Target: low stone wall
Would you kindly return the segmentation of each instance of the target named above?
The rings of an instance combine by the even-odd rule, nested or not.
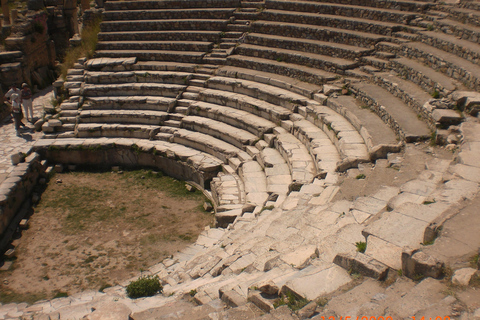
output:
[[[135,144],[135,140],[124,139],[113,139],[109,141],[104,138],[101,142],[97,140],[89,143],[82,139],[68,140],[40,140],[30,149],[31,154],[25,157],[25,161],[18,164],[11,174],[0,185],[0,252],[7,245],[21,218],[22,206],[29,203],[32,191],[37,184],[40,178],[44,177],[47,169],[47,162],[51,164],[78,165],[89,165],[99,167],[123,166],[127,168],[146,167],[162,170],[166,174],[177,179],[193,182],[203,188],[222,170],[221,164],[203,160],[200,154],[186,154],[174,147],[160,151],[147,141],[140,146]],[[26,155],[19,154],[20,159]],[[116,145],[113,140],[118,141]]]
[[[24,162],[19,163],[9,175],[7,179],[0,184],[0,253],[8,241],[22,218],[19,214],[24,203],[28,203],[33,189],[36,185],[39,178],[45,174],[46,166],[46,162],[41,160],[40,154],[32,153],[24,159]],[[17,154],[18,157],[23,158],[24,155]]]

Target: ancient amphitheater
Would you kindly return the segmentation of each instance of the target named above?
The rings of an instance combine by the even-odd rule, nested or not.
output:
[[[88,292],[31,305],[20,304],[0,305],[0,319],[241,319],[318,319],[365,316],[395,320],[429,318],[480,319],[480,296],[467,282],[475,271],[464,264],[480,247],[479,231],[480,127],[477,116],[480,106],[480,2],[470,1],[450,3],[403,0],[264,0],[166,0],[158,1],[106,1],[95,58],[79,60],[63,83],[69,97],[60,106],[60,113],[43,124],[44,138],[33,144],[24,163],[19,163],[1,186],[4,215],[19,208],[9,202],[22,192],[28,195],[31,185],[53,163],[157,167],[177,178],[189,181],[209,192],[215,204],[217,227],[205,230],[194,245],[151,268],[147,273],[158,275],[164,285],[164,294],[133,300],[126,298],[125,283],[99,292]],[[281,292],[313,301],[295,315],[285,306],[274,309],[273,303]],[[357,242],[366,242],[366,252],[357,251]],[[361,178],[367,178],[366,188],[358,189]]]

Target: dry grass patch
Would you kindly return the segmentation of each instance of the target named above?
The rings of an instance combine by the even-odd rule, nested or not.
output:
[[[56,175],[51,181],[33,215],[30,220],[30,228],[24,231],[21,237],[13,242],[17,249],[17,258],[9,271],[0,272],[0,276],[4,282],[0,283],[0,302],[21,301],[31,302],[39,299],[52,298],[60,292],[69,294],[88,289],[98,290],[127,280],[194,242],[206,225],[212,225],[214,221],[213,215],[204,211],[202,205],[205,199],[201,191],[187,192],[184,183],[150,171],[128,171],[122,174],[107,172],[96,173],[76,172]],[[63,182],[56,183],[57,178]]]

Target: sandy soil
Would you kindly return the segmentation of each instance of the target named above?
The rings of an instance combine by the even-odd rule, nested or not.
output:
[[[202,206],[204,198],[200,191],[190,193],[186,191],[183,183],[174,181],[168,177],[159,178],[145,172],[126,172],[122,174],[106,172],[108,173],[74,173],[58,174],[50,180],[49,185],[29,222],[29,226],[13,244],[16,248],[17,257],[9,271],[0,272],[0,290],[3,294],[0,299],[33,300],[41,298],[49,298],[61,292],[70,294],[87,289],[97,289],[124,281],[175,253],[194,241],[205,226],[213,224],[213,215],[203,211]]]

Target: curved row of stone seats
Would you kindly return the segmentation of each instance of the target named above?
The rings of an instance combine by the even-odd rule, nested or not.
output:
[[[383,122],[381,118],[371,112],[370,109],[363,106],[355,99],[351,96],[337,96],[339,97],[329,98],[326,105],[328,106],[347,119],[361,135],[364,141],[372,161],[381,158],[386,158],[389,153],[399,153],[402,147],[402,142],[399,142],[397,137],[393,131]]]
[[[364,48],[355,46],[315,40],[309,39],[302,39],[287,37],[264,34],[256,33],[249,33],[245,39],[245,43],[252,45],[261,46],[281,48],[283,49],[309,52],[313,52],[332,57],[347,59],[354,59],[362,56],[371,54],[373,50],[368,48]]]
[[[183,30],[179,31],[175,30],[166,30],[164,31],[147,31],[125,32],[100,32],[98,35],[99,42],[109,42],[111,43],[117,41],[198,41],[218,43],[222,35],[222,31],[213,31],[205,30],[201,31],[191,30]]]
[[[226,25],[230,22],[227,20],[217,19],[179,19],[177,20],[140,20],[126,21],[122,20],[118,21],[107,21],[101,23],[101,32],[124,31],[147,31],[170,30],[226,30]]]
[[[150,96],[154,95],[166,97],[177,97],[179,93],[185,90],[186,85],[182,85],[167,83],[123,83],[119,84],[85,84],[82,89],[82,95],[85,97],[95,97],[112,95],[115,96],[135,96],[139,95],[146,96]]]
[[[261,12],[260,19],[263,20],[292,23],[298,23],[330,27],[341,27],[341,29],[354,30],[361,30],[364,32],[390,36],[395,32],[404,30],[405,25],[402,23],[397,23],[378,21],[356,17],[349,17],[323,13],[321,10],[316,13],[279,10],[269,8]]]
[[[480,43],[480,27],[470,25],[457,21],[447,18],[441,19],[436,19],[432,22],[435,27],[440,31],[457,37],[461,39],[470,41],[476,43]]]
[[[369,161],[370,158],[360,135],[351,124],[335,112],[317,102],[295,93],[283,89],[257,83],[252,81],[240,79],[220,77],[212,77],[205,82],[208,88],[212,87],[237,93],[247,95],[267,101],[291,110],[294,112],[304,113],[306,117],[310,113],[310,121],[327,133],[332,132],[329,136],[332,142],[336,144],[341,155],[346,164],[342,171],[350,166],[355,166],[360,162]],[[230,97],[219,91],[217,95],[224,97],[216,103],[228,104],[224,101]],[[294,113],[289,113],[290,120],[298,120],[303,118],[299,115],[295,115],[296,119],[292,118]],[[258,115],[258,111],[247,110]],[[242,104],[239,108],[243,108]]]
[[[175,178],[187,181],[192,181],[203,187],[222,170],[222,161],[206,153],[179,144],[161,141],[150,141],[142,139],[109,138],[103,137],[99,139],[83,139],[79,138],[61,139],[43,139],[36,142],[32,149],[53,163],[106,166],[119,165],[127,167],[143,166],[160,168]]]
[[[273,60],[277,59],[284,62],[302,65],[325,70],[331,72],[342,74],[348,69],[352,69],[357,67],[357,63],[353,61],[313,53],[294,50],[283,49],[275,47],[270,47],[247,44],[241,44],[235,48],[235,54],[257,57],[265,59]]]
[[[393,22],[407,24],[411,21],[418,18],[419,14],[415,12],[372,7],[368,6],[358,6],[354,4],[341,4],[330,2],[306,1],[278,0],[266,0],[265,5],[267,9],[288,10],[306,12],[320,12],[323,14],[362,18],[365,19],[377,21]]]
[[[132,10],[147,10],[170,9],[201,8],[235,8],[240,7],[241,2],[238,0],[213,0],[209,1],[195,0],[164,0],[160,1],[110,1],[107,3],[105,3],[105,11]]]
[[[189,109],[188,114],[213,119],[247,131],[255,135],[260,138],[266,133],[271,133],[276,125],[272,122],[268,120],[245,111],[227,106],[219,105],[212,103],[208,103],[201,101],[187,100],[183,99],[178,102],[182,105],[187,105]]]
[[[128,110],[146,110],[167,111],[171,109],[175,106],[176,99],[158,96],[129,96],[125,97],[111,96],[103,96],[99,97],[86,97],[82,106],[82,110],[115,110],[119,109]],[[66,110],[63,107],[62,110]],[[77,105],[76,110],[78,107],[78,103]]]
[[[400,48],[395,48],[393,52],[406,57],[422,61],[424,63],[428,66],[462,82],[467,87],[476,90],[480,87],[480,81],[478,75],[480,72],[480,66],[456,55],[421,42],[408,42],[401,44]]]
[[[195,88],[195,90],[198,94],[197,100],[226,106],[241,110],[268,120],[272,122],[277,123],[283,120],[287,120],[292,112],[289,110],[281,106],[273,104],[269,102],[236,92],[224,91],[218,86],[213,86],[218,89],[201,88],[199,89]]]
[[[97,43],[97,52],[110,51],[148,51],[152,52],[157,51],[175,51],[206,52],[211,50],[214,44],[212,42],[194,41],[189,40],[183,41],[159,41],[133,40],[131,41],[102,41]]]
[[[261,71],[228,66],[222,66],[215,71],[215,75],[223,77],[235,78],[253,81],[281,88],[304,96],[313,100],[315,94],[320,91],[321,91],[322,87],[311,83],[306,82],[293,78]],[[325,80],[335,80],[333,78]]]
[[[126,124],[112,123],[114,124],[94,123],[79,123],[75,125],[74,137],[85,138],[98,138],[102,137],[119,138],[149,139],[155,136],[160,131],[160,127],[157,125]],[[71,138],[69,135],[67,138]]]
[[[217,8],[213,7],[205,8],[190,7],[190,2],[187,0],[182,8],[150,9],[146,10],[143,8],[135,10],[106,10],[102,16],[102,21],[141,20],[161,20],[184,19],[194,19],[201,17],[204,19],[229,19],[233,14],[236,9],[235,7],[229,8]]]
[[[426,1],[394,0],[383,1],[367,0],[363,0],[359,1],[355,0],[335,0],[334,3],[337,4],[351,5],[372,7],[377,8],[389,9],[403,11],[410,11],[422,13],[435,6],[435,3]],[[314,0],[317,2],[329,3],[333,0]]]
[[[159,71],[151,70],[147,71],[143,70],[137,70],[133,71],[107,72],[85,71],[84,78],[85,83],[94,84],[134,83],[138,82],[145,83],[158,83],[181,84],[186,84],[192,77],[192,73],[188,72],[164,71]]]
[[[254,70],[258,70],[259,72],[270,73],[290,77],[312,83],[317,85],[321,85],[327,82],[327,81],[335,79],[336,74],[322,70],[301,65],[287,64],[274,60],[265,59],[249,56],[231,55],[227,57],[226,64],[229,66],[243,68],[250,68]]]
[[[386,90],[376,85],[362,82],[352,82],[350,87],[358,99],[374,110],[382,120],[390,126],[401,139],[407,142],[411,142],[428,139],[431,135],[428,125],[417,117],[417,113],[400,99],[396,97]]]

